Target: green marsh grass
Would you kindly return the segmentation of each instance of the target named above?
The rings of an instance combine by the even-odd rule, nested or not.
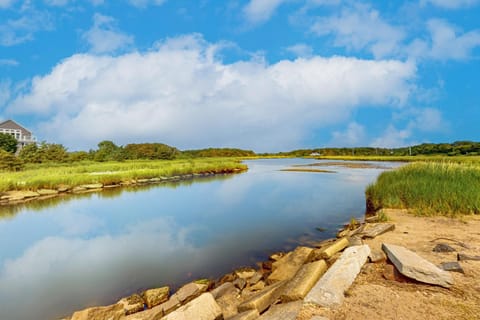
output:
[[[76,186],[84,184],[99,183],[107,185],[114,184],[135,179],[144,179],[160,177],[169,177],[197,173],[220,173],[246,170],[247,166],[232,158],[203,158],[199,159],[179,160],[143,160],[119,162],[82,162],[67,164],[29,165],[23,171],[17,172],[0,172],[0,191],[21,190],[36,190],[44,188],[55,188],[61,185]]]
[[[430,162],[419,162],[406,165],[391,171],[384,171],[378,178],[376,182],[368,186],[366,190],[366,196],[374,209],[387,208],[402,208],[411,209],[418,215],[432,215],[439,214],[455,216],[461,214],[480,214],[480,163]]]

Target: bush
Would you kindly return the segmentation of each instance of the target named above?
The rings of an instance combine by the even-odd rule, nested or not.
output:
[[[1,149],[0,150],[0,170],[7,171],[19,171],[23,169],[24,165],[22,160],[21,160],[11,153],[5,151]]]

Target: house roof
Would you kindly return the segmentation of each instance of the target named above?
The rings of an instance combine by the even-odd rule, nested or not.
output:
[[[23,136],[31,136],[32,134],[31,132],[12,120],[7,120],[1,123],[0,124],[0,128],[3,129],[12,129],[21,130]]]

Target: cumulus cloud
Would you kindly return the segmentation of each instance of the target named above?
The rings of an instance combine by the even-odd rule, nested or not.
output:
[[[313,32],[320,36],[333,36],[333,41],[334,45],[357,51],[364,50],[371,52],[376,58],[380,58],[393,55],[398,54],[401,48],[401,44],[405,37],[405,31],[400,27],[391,25],[382,19],[379,12],[366,5],[356,5],[352,7],[344,7],[338,15],[318,18],[311,28]]]
[[[298,57],[311,57],[313,54],[313,49],[312,47],[308,45],[303,43],[300,43],[286,48],[286,51]]]
[[[422,0],[421,3],[422,5],[431,4],[442,8],[449,9],[456,9],[468,7],[473,6],[479,4],[480,0]]]
[[[401,105],[408,99],[411,89],[410,81],[416,76],[415,64],[390,60],[374,61],[343,57],[322,57],[300,58],[293,61],[285,60],[270,65],[258,60],[242,61],[226,64],[217,57],[218,45],[205,42],[199,35],[188,35],[163,41],[146,53],[135,52],[113,57],[84,54],[75,55],[61,62],[47,75],[35,77],[26,93],[18,97],[9,107],[9,112],[34,114],[50,119],[37,128],[37,135],[73,147],[92,147],[101,140],[110,139],[120,144],[144,141],[160,141],[184,148],[215,146],[230,146],[270,150],[284,149],[301,145],[310,130],[345,120],[351,111],[362,106],[377,105]]]
[[[97,53],[105,53],[112,52],[129,47],[133,44],[134,40],[133,36],[124,33],[117,29],[115,18],[96,13],[93,18],[94,22],[92,28],[85,32],[81,37],[86,40],[90,47],[92,52]]]
[[[45,30],[51,30],[53,27],[53,23],[51,17],[48,13],[34,10],[28,10],[24,15],[16,19],[9,19],[0,23],[0,46],[12,46],[33,40],[35,33]]]
[[[275,12],[280,5],[288,0],[250,0],[248,4],[243,8],[243,12],[248,22],[252,24],[257,24],[265,22],[270,19],[270,18]]]
[[[366,137],[365,127],[360,124],[356,122],[352,122],[348,124],[348,125],[345,131],[334,131],[332,134],[332,140],[329,144],[336,147],[350,147],[364,145]]]

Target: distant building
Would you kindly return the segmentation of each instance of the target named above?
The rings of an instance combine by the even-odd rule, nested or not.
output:
[[[12,120],[8,120],[0,123],[0,133],[11,134],[18,142],[17,151],[22,149],[25,145],[36,143],[36,139],[31,132],[18,124]]]

